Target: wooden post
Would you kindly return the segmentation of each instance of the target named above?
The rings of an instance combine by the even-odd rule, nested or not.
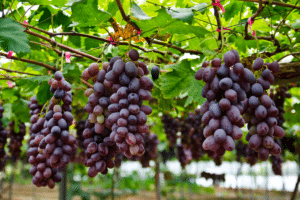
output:
[[[291,198],[291,200],[295,200],[298,192],[298,188],[300,180],[300,167],[299,169],[300,161],[299,163],[300,157],[299,159],[300,156],[298,156],[297,165],[298,163],[297,167],[298,165],[298,178],[293,192]]]
[[[111,193],[111,199],[114,200],[114,188],[115,180],[114,182],[115,174],[115,167],[113,170],[112,176],[112,180]]]
[[[62,175],[62,180],[60,184],[59,191],[59,200],[66,200],[67,184],[67,166],[64,170],[63,168]]]
[[[161,192],[160,177],[160,156],[158,152],[157,157],[155,161],[155,173],[156,189],[156,198],[157,200],[161,200]]]
[[[266,162],[266,169],[265,167],[266,171],[265,173],[266,177],[266,198],[264,199],[269,200],[269,196],[268,183],[269,183],[268,180],[268,174],[269,176],[268,171],[268,162]]]

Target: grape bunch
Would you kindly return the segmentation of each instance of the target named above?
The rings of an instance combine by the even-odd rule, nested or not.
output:
[[[252,149],[248,146],[246,150],[247,155],[246,160],[247,163],[251,165],[249,166],[254,166],[258,161],[258,153],[254,150]]]
[[[141,163],[143,168],[150,167],[149,162],[157,157],[157,146],[159,142],[157,135],[153,134],[146,135],[144,139],[145,141],[145,145],[144,143],[145,148],[145,152],[139,159],[140,163]]]
[[[242,141],[238,141],[236,145],[236,160],[237,162],[241,162],[241,157],[247,157],[247,149],[248,145],[243,143]]]
[[[114,168],[114,163],[113,159],[116,153],[117,154],[119,150],[114,141],[110,138],[111,132],[111,124],[109,124],[108,118],[110,114],[111,108],[110,96],[114,93],[113,92],[118,90],[118,85],[113,83],[105,78],[109,64],[108,62],[104,62],[102,66],[103,70],[99,70],[99,65],[96,63],[92,63],[88,68],[84,70],[81,77],[87,81],[90,79],[94,82],[93,88],[90,88],[85,91],[85,96],[88,97],[88,102],[84,109],[89,114],[88,119],[85,124],[85,128],[82,134],[84,138],[83,144],[85,156],[84,164],[88,167],[90,167],[87,174],[91,177],[95,177],[99,172],[105,175],[108,171],[108,168]]]
[[[163,115],[162,118],[162,123],[164,124],[164,128],[166,135],[167,138],[169,142],[170,147],[174,147],[176,144],[177,139],[178,137],[177,133],[179,130],[179,120],[176,118],[175,120],[172,116],[168,115]]]
[[[64,81],[63,75],[60,71],[56,71],[54,75],[55,79],[51,78],[48,82],[50,86],[50,91],[54,94],[49,104],[48,111],[45,115],[45,121],[41,132],[44,137],[39,144],[41,149],[43,149],[43,155],[49,162],[52,168],[59,168],[63,169],[70,161],[72,155],[77,152],[76,139],[74,136],[69,134],[69,127],[73,121],[73,116],[71,113],[72,109],[71,105],[72,101],[71,86],[65,79]]]
[[[143,105],[143,101],[147,101],[151,100],[152,96],[150,92],[154,85],[152,81],[149,77],[145,76],[144,65],[142,62],[136,62],[140,56],[136,50],[132,49],[129,53],[129,58],[132,60],[125,63],[120,57],[113,57],[110,61],[105,78],[118,88],[113,93],[110,97],[110,104],[108,108],[110,114],[107,119],[108,123],[112,130],[110,137],[118,146],[121,152],[123,152],[125,156],[129,158],[133,155],[142,156],[145,151],[143,144],[144,144],[144,138],[149,128],[146,124],[147,120],[147,115],[152,114],[151,106]]]
[[[284,161],[280,155],[275,155],[277,156],[272,155],[270,158],[272,163],[272,169],[275,175],[282,175],[282,165],[283,161]]]
[[[11,159],[14,161],[18,160],[19,159],[21,154],[21,150],[22,142],[26,133],[26,127],[24,123],[21,123],[19,126],[19,133],[16,133],[14,130],[15,123],[13,122],[9,122],[9,134],[10,142],[8,145],[9,151],[11,155]]]
[[[43,110],[43,105],[39,105],[37,99],[37,97],[35,96],[31,98],[28,104],[29,109],[30,107],[30,113],[29,113],[32,117],[35,113],[36,115],[40,113],[41,113],[42,108]],[[43,112],[44,112],[47,110],[44,108]]]
[[[234,50],[224,53],[224,64],[222,64],[221,59],[217,58],[213,59],[211,63],[211,68],[208,61],[204,62],[201,68],[196,72],[195,77],[198,80],[202,80],[207,84],[203,87],[202,96],[208,100],[201,106],[200,111],[202,115],[202,123],[204,124],[204,128],[203,132],[205,139],[203,143],[203,149],[216,152],[218,156],[223,156],[226,150],[231,151],[235,148],[235,144],[234,140],[238,140],[244,135],[240,128],[244,126],[245,122],[241,116],[245,111],[247,107],[247,97],[246,93],[250,86],[255,80],[254,74],[240,63],[239,55],[237,51]]]
[[[186,145],[190,147],[192,154],[192,156],[194,160],[198,160],[202,157],[204,153],[204,149],[202,148],[202,144],[205,138],[204,139],[203,132],[202,123],[201,118],[202,120],[202,114],[200,113],[200,109],[196,109],[195,112],[196,113],[189,113],[189,115],[184,121],[184,122],[186,125],[187,128],[188,126],[190,130],[189,131],[191,135],[189,136],[190,140]],[[185,137],[184,134],[181,136]],[[183,139],[182,142],[184,141]]]
[[[176,147],[176,151],[177,157],[181,165],[182,169],[184,169],[186,165],[190,163],[192,159],[192,153],[190,149],[186,147],[185,148],[182,144],[178,144]]]
[[[3,126],[3,122],[1,120],[3,116],[4,109],[0,103],[0,171],[3,171],[5,164],[5,158],[6,154],[4,148],[7,142],[8,134],[6,130]]]
[[[288,90],[289,89],[285,86],[281,86],[276,88],[276,94],[275,94],[273,89],[270,89],[270,97],[274,102],[278,110],[278,115],[274,118],[276,118],[278,123],[276,124],[281,127],[285,121],[284,117],[283,116],[285,112],[284,109],[284,102],[286,98],[291,98],[291,94],[287,92]]]
[[[279,155],[281,151],[280,146],[274,141],[274,137],[279,138],[284,137],[285,133],[282,127],[278,126],[278,122],[276,118],[278,114],[278,110],[274,102],[268,95],[265,91],[270,88],[270,84],[274,83],[274,77],[272,73],[276,73],[279,72],[279,65],[277,62],[269,63],[264,63],[262,58],[257,58],[253,64],[253,70],[260,70],[265,65],[269,68],[263,70],[260,78],[254,81],[250,88],[247,92],[248,100],[248,107],[246,112],[243,117],[248,124],[248,129],[249,131],[246,138],[249,142],[249,147],[253,149],[258,152],[258,156],[261,161],[265,161],[269,158],[269,154],[274,155]]]
[[[85,151],[84,140],[85,138],[83,136],[83,131],[85,130],[85,126],[86,120],[80,120],[76,122],[75,127],[75,128],[77,131],[76,137],[77,143],[78,148],[81,149],[81,152],[77,155],[75,159],[76,159],[76,162],[84,164],[82,163],[84,163]]]

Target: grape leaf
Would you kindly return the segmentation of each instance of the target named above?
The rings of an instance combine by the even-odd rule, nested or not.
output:
[[[23,32],[24,28],[23,26],[16,22],[12,19],[8,18],[1,18],[0,21],[0,45],[6,52],[11,51],[9,50],[16,52],[14,53],[26,52],[30,53],[30,48],[28,39],[26,33]]]
[[[50,91],[50,85],[45,81],[46,82],[41,82],[43,83],[39,86],[37,94],[37,100],[40,106],[41,105],[45,103],[50,99],[51,99],[52,95]]]
[[[147,20],[152,19],[138,6],[140,5],[137,5],[133,0],[131,8],[131,12],[133,16],[134,17],[138,19],[145,20]]]
[[[186,89],[187,94],[188,92],[188,99],[186,100],[185,107],[192,103],[192,102],[196,102],[201,105],[206,101],[206,99],[202,97],[201,92],[203,87],[202,83],[194,78],[194,76],[192,76],[191,79],[189,86]]]
[[[171,15],[167,13],[165,9],[161,9],[157,11],[158,15],[154,17],[149,20],[133,20],[140,28],[142,31],[142,36],[146,37],[147,36],[151,36],[152,34],[156,34],[163,35],[167,33],[170,34],[187,34],[192,33],[198,37],[201,38],[205,36],[205,35],[210,32],[199,26],[186,25],[186,24],[181,21],[177,19],[173,19]]]
[[[72,6],[72,16],[73,20],[80,24],[76,25],[79,26],[84,27],[89,26],[98,26],[107,21],[111,18],[111,14],[107,12],[98,9],[98,0],[86,0],[84,1],[79,3]]]
[[[203,13],[206,9],[207,4],[205,3],[200,3],[202,4],[198,4],[190,8],[177,8],[167,9],[168,14],[169,14],[173,17],[171,18],[182,20],[180,21],[186,22],[190,24],[192,23],[193,18],[195,14],[194,11],[197,11]]]
[[[49,80],[50,78],[50,76],[37,76],[33,77],[24,77],[17,79],[16,80],[16,84],[23,87],[21,88],[25,90],[23,91],[31,91],[35,89],[39,84],[40,82],[44,82]]]

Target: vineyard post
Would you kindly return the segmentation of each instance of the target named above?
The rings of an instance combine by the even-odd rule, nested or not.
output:
[[[114,200],[114,188],[115,184],[114,186],[115,182],[115,179],[114,181],[116,173],[115,172],[115,167],[113,170],[112,176],[112,180],[111,193],[111,199]]]
[[[160,176],[160,156],[158,152],[157,154],[157,158],[155,160],[155,173],[156,189],[156,198],[157,200],[161,200],[161,191]]]
[[[300,157],[299,159],[300,155],[298,155],[297,163],[298,171],[298,176],[296,184],[293,192],[291,198],[291,200],[295,200],[298,192],[298,188],[300,180],[300,161],[299,163]]]
[[[12,171],[12,172],[9,183],[9,200],[12,200],[13,192],[13,185],[15,173],[15,170]],[[12,168],[14,169],[16,166],[16,162],[13,162],[12,164]]]
[[[67,169],[65,169],[67,168],[63,169],[62,174],[62,180],[60,184],[59,191],[59,200],[66,200],[67,183]]]
[[[266,194],[265,199],[268,200],[269,200],[269,196],[268,183],[269,185],[268,176],[269,176],[268,171],[268,162],[266,162],[266,168],[264,169],[266,169],[265,173],[266,179]]]

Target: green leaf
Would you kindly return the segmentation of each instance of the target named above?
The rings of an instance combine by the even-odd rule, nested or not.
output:
[[[73,20],[79,23],[77,26],[85,27],[86,26],[98,26],[102,24],[104,22],[108,21],[109,18],[111,18],[111,14],[107,12],[100,10],[98,10],[98,0],[86,0],[82,2],[72,6],[72,16]]]
[[[292,26],[294,28],[300,28],[300,20],[297,19],[294,23],[290,24],[290,26]]]
[[[33,77],[25,77],[27,78],[23,77],[18,79],[16,79],[16,84],[23,87],[21,88],[25,90],[23,91],[32,91],[38,86],[40,82],[46,82],[52,77],[48,76],[37,76]]]
[[[239,2],[235,1],[231,2],[230,0],[230,3],[224,7],[226,11],[224,15],[224,17],[226,21],[230,20],[236,16],[240,11],[241,10],[241,6],[243,3],[244,2]]]
[[[190,64],[187,60],[183,60],[180,64],[174,64],[170,67],[174,70],[172,71],[167,73],[163,76],[160,78],[162,79],[160,84],[161,86],[160,88],[162,91],[163,96],[168,99],[174,98],[179,95],[182,91],[183,90],[189,86],[190,81],[191,77],[190,75],[193,74],[193,70],[191,69]]]
[[[182,20],[180,21],[186,22],[190,24],[192,23],[193,18],[195,14],[194,12],[196,11],[201,12],[203,13],[206,9],[207,4],[205,3],[200,3],[202,4],[198,4],[190,8],[177,8],[167,9],[168,14],[169,14],[173,17],[171,18]]]
[[[33,5],[53,5],[61,7],[68,3],[68,0],[50,0],[52,1],[46,0],[28,0],[26,1]]]
[[[64,78],[71,83],[73,82],[80,83],[81,72],[80,71],[78,66],[70,64],[65,64],[63,68],[63,70]]]
[[[52,95],[50,91],[50,86],[45,80],[39,87],[37,94],[37,100],[40,106],[41,105],[45,103],[50,99],[51,99]]]
[[[188,94],[188,99],[186,100],[185,107],[192,103],[192,102],[196,102],[200,105],[202,105],[206,100],[206,99],[202,97],[201,93],[203,86],[201,82],[201,81],[196,80],[193,75],[193,77],[191,77],[191,81],[189,85],[186,89],[186,91]]]
[[[26,52],[30,53],[30,48],[28,39],[26,33],[23,32],[24,28],[23,26],[16,22],[12,19],[8,18],[1,18],[0,21],[0,45],[4,50],[5,51],[14,51],[15,53]]]
[[[133,16],[134,17],[141,20],[147,20],[152,19],[138,6],[140,5],[137,5],[133,0],[131,8],[131,12]]]
[[[133,20],[140,28],[141,28],[143,37],[150,36],[153,34],[158,33],[159,35],[163,35],[167,33],[172,34],[187,34],[192,33],[198,37],[201,38],[205,36],[205,35],[210,32],[199,26],[195,26],[187,25],[181,21],[176,19],[173,19],[172,16],[167,13],[165,9],[160,9],[157,16],[152,18],[149,20],[139,20],[141,21]]]

